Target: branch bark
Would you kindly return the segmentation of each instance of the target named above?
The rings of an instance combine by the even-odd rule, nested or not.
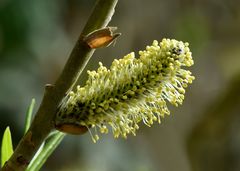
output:
[[[94,49],[92,49],[83,41],[84,36],[97,29],[104,28],[109,23],[114,12],[114,9],[116,5],[118,0],[98,0],[95,6],[89,19],[73,49],[67,62],[61,74],[57,80],[54,85],[46,85],[43,99],[34,119],[28,131],[22,138],[10,159],[6,162],[1,171],[21,171],[25,170],[28,165],[36,152],[42,143],[48,135],[54,129],[54,119],[56,112],[58,106],[65,94],[70,91],[73,87],[84,68],[94,52]]]

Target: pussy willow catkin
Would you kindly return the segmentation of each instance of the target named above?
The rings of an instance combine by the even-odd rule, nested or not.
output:
[[[162,42],[154,41],[151,46],[147,46],[145,51],[139,51],[139,58],[135,58],[134,53],[130,53],[123,58],[112,62],[110,69],[106,69],[100,62],[97,71],[88,71],[88,79],[84,87],[78,86],[76,91],[68,94],[63,101],[56,116],[56,126],[63,125],[72,125],[76,127],[81,127],[94,128],[94,133],[92,136],[94,143],[98,138],[98,132],[107,133],[111,130],[115,138],[121,136],[126,138],[129,133],[135,134],[136,130],[139,129],[138,123],[141,121],[148,126],[152,125],[154,121],[161,122],[161,118],[170,113],[167,107],[167,101],[176,106],[183,103],[184,98],[185,88],[194,80],[194,76],[192,76],[190,71],[183,68],[193,66],[192,56],[189,48],[189,44],[181,41],[167,39],[163,39]]]

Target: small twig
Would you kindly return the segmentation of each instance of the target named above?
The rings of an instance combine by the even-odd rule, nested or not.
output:
[[[1,170],[4,171],[21,171],[25,170],[28,165],[36,152],[42,143],[48,135],[54,128],[54,119],[58,105],[67,92],[71,90],[90,58],[94,52],[94,49],[91,49],[83,40],[84,36],[95,30],[106,27],[110,20],[114,12],[114,9],[118,0],[98,0],[93,11],[74,48],[61,74],[54,85],[47,85],[45,89],[45,93],[42,102],[30,127],[28,131],[24,136],[19,143],[10,159],[6,162],[4,166]]]

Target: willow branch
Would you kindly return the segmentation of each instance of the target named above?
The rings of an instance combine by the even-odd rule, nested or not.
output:
[[[49,134],[54,129],[54,119],[57,108],[62,99],[68,91],[70,91],[76,82],[78,78],[81,73],[94,52],[94,49],[92,49],[86,44],[84,40],[84,36],[97,29],[106,27],[110,20],[114,12],[114,9],[116,5],[118,0],[98,0],[95,6],[89,19],[73,49],[67,62],[61,74],[57,80],[54,85],[46,85],[44,97],[32,123],[28,131],[24,136],[19,143],[10,159],[6,162],[4,166],[1,170],[4,171],[21,171],[25,170],[28,165],[42,143]]]

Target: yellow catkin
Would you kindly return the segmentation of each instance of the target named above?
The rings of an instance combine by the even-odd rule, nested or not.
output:
[[[139,52],[139,57],[135,59],[135,55],[133,52],[118,60],[115,59],[109,69],[105,68],[101,62],[97,71],[88,71],[88,79],[84,87],[78,86],[76,91],[70,93],[63,100],[56,117],[56,126],[61,125],[71,125],[89,128],[94,128],[95,132],[92,137],[95,141],[99,138],[97,133],[108,133],[110,128],[115,138],[120,136],[126,138],[129,133],[136,135],[136,131],[139,127],[137,123],[142,122],[150,127],[156,121],[161,122],[161,118],[170,113],[167,106],[167,101],[175,106],[182,104],[184,97],[185,89],[194,79],[190,71],[183,68],[193,66],[192,54],[189,48],[189,44],[172,39],[164,39],[159,43],[155,39],[151,46],[147,46],[145,50]]]

